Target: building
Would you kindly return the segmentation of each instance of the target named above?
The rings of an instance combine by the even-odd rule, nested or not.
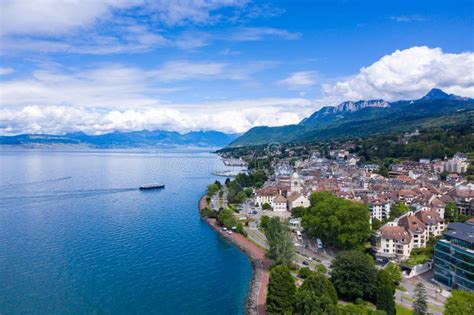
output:
[[[273,211],[281,212],[282,211],[287,211],[287,199],[281,195],[278,195],[273,201],[272,208],[273,206]]]
[[[290,185],[290,190],[292,193],[296,192],[301,193],[303,190],[303,185],[302,181],[297,173],[295,173],[297,172],[293,173],[290,180],[291,180]]]
[[[412,246],[412,236],[408,233],[406,229],[400,226],[386,225],[379,229],[376,235],[375,254],[378,259],[383,259],[394,260],[392,259],[404,260],[409,258]]]
[[[389,201],[385,199],[379,198],[375,199],[372,199],[368,200],[368,204],[370,213],[372,218],[378,219],[379,221],[383,221],[388,219],[390,215],[391,206]]]
[[[261,207],[262,205],[266,203],[270,205],[272,205],[273,201],[279,194],[279,189],[276,187],[271,186],[269,187],[263,188],[256,191],[255,203],[256,205]]]
[[[305,207],[305,208],[310,206],[310,202],[309,199],[302,194],[298,192],[293,192],[287,199],[288,203],[288,207],[289,211],[296,207]]]
[[[406,229],[412,237],[412,248],[424,248],[428,239],[429,235],[425,224],[419,219],[411,212],[410,212],[405,215],[401,216],[398,220],[398,225]]]
[[[415,212],[415,216],[422,222],[424,223],[428,233],[428,239],[432,237],[436,237],[442,234],[442,233],[445,228],[445,224],[444,220],[437,211],[433,209],[434,210],[420,210]]]
[[[461,289],[469,291],[474,291],[474,221],[464,223],[450,223],[447,230],[443,235],[443,239],[437,241],[434,251],[434,279],[438,282],[450,288]]]

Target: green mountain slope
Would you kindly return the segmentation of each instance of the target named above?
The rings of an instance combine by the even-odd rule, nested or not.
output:
[[[474,100],[453,95],[449,95],[438,89],[433,89],[424,97],[418,100],[410,101],[400,101],[381,104],[382,100],[351,103],[349,110],[346,102],[338,106],[341,110],[331,110],[326,107],[315,113],[297,125],[291,125],[279,127],[254,127],[231,143],[230,147],[258,145],[276,143],[301,142],[308,142],[332,138],[361,137],[365,136],[412,130],[418,128],[438,125],[442,125],[444,120],[458,121],[473,118],[474,106]]]

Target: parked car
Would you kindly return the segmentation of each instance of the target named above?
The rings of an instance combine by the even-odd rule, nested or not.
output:
[[[303,261],[302,264],[306,266],[310,265],[309,264],[307,261]]]

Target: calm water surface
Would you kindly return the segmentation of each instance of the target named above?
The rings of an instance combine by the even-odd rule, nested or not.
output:
[[[210,174],[224,167],[213,154],[194,152],[123,152],[2,150],[0,157],[0,314],[240,314],[244,312],[245,302],[252,270],[246,256],[233,246],[220,238],[198,216],[197,203],[207,184],[216,178]],[[166,189],[159,191],[140,191],[136,189],[139,185],[154,182],[166,183]]]

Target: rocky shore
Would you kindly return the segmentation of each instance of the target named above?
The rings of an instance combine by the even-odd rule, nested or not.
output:
[[[228,240],[234,244],[248,256],[253,266],[253,276],[247,298],[246,314],[257,315],[266,314],[265,307],[266,297],[269,279],[269,269],[270,261],[266,259],[264,250],[259,247],[240,234],[236,233],[229,234],[225,233],[219,225],[216,219],[208,218],[203,218],[212,228],[224,238]],[[199,206],[199,210],[200,212],[207,207],[206,196],[204,196],[200,199]]]

